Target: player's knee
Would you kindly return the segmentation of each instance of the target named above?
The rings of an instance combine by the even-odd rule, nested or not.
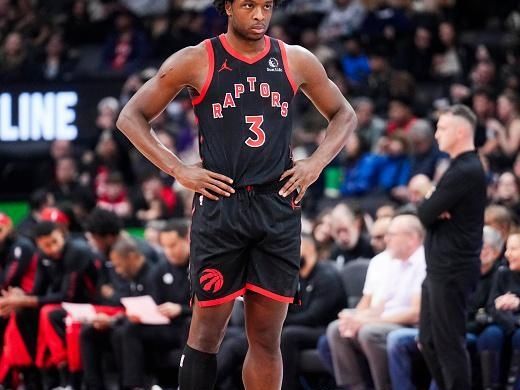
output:
[[[265,326],[267,327],[257,327],[254,329],[248,329],[248,335],[249,347],[252,351],[261,352],[265,354],[272,355],[278,355],[280,352],[280,329],[274,329],[271,327]]]
[[[225,328],[219,329],[213,324],[199,324],[197,332],[191,332],[189,336],[188,343],[192,348],[203,352],[210,353],[217,353],[225,333]]]

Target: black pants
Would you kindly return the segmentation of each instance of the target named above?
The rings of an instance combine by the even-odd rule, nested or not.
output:
[[[242,367],[248,348],[248,343],[244,328],[240,326],[230,326],[227,330],[224,339],[221,344],[217,357],[217,388],[221,390],[236,390],[242,388],[241,372],[240,368]]]
[[[433,378],[441,390],[471,390],[469,357],[467,353],[465,336],[466,330],[466,311],[469,297],[474,290],[479,280],[479,268],[449,276],[439,277],[427,276],[423,283],[422,288],[419,340],[422,348],[421,350]]]
[[[81,331],[80,342],[81,356],[83,364],[84,376],[84,381],[88,390],[102,390],[106,388],[104,381],[103,362],[103,358],[107,352],[113,352],[117,366],[122,354],[120,350],[117,350],[122,344],[120,340],[121,336],[121,327],[117,325],[105,330],[98,330],[90,325],[85,325]]]
[[[36,355],[37,341],[38,329],[39,313],[39,309],[28,308],[26,309],[22,309],[16,312],[16,321],[18,329],[27,349],[27,350],[32,358],[35,359]]]
[[[323,327],[314,327],[294,325],[290,325],[283,328],[281,339],[281,350],[283,362],[283,379],[282,390],[293,390],[301,388],[299,381],[299,377],[300,373],[299,369],[300,355],[303,350],[316,348],[319,337],[325,333],[326,329]]]
[[[33,361],[36,356],[39,314],[39,309],[33,308],[24,308],[16,312],[16,320],[17,326],[26,348]],[[38,390],[42,388],[41,376],[39,370],[34,366],[21,368],[24,378],[24,384],[27,390]]]
[[[120,325],[119,334],[113,341],[121,344],[116,347],[116,350],[121,352],[120,371],[121,381],[123,388],[141,387],[145,387],[146,377],[145,369],[147,365],[146,362],[158,358],[166,359],[169,351],[176,348],[180,348],[184,343],[184,330],[181,325],[148,325],[134,324],[126,320]]]
[[[57,308],[49,313],[49,320],[52,326],[59,337],[63,340],[65,340],[65,335],[66,331],[65,320],[67,313],[64,309],[60,308]]]

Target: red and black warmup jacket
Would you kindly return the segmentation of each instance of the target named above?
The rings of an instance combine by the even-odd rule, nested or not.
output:
[[[79,303],[89,303],[94,301],[96,297],[96,288],[99,275],[100,261],[87,244],[79,240],[69,240],[66,241],[62,256],[58,259],[49,259],[42,256],[39,261],[32,295],[37,295],[39,305],[54,303],[70,302]]]
[[[9,287],[19,287],[29,294],[33,290],[35,277],[38,261],[38,254],[36,248],[30,240],[21,236],[9,236],[0,249],[0,289],[5,290]]]
[[[99,261],[87,244],[78,240],[67,240],[64,249],[60,258],[51,260],[40,255],[38,262],[33,289],[30,294],[38,297],[39,307],[52,304],[57,309],[62,302],[89,303],[96,297],[96,288],[99,271]],[[28,352],[34,348],[27,348],[31,340],[37,339],[36,352],[45,349],[48,341],[54,339],[50,333],[54,332],[48,321],[47,316],[41,316],[53,307],[52,306],[40,312],[40,321],[29,327],[24,326],[22,331],[17,322],[17,313],[12,313],[8,323],[4,339],[5,343],[0,364],[0,380],[10,366],[26,366],[34,364],[34,357]]]

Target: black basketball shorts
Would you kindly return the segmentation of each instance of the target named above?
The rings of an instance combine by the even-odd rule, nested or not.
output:
[[[192,294],[196,296],[201,307],[213,306],[229,302],[249,290],[281,302],[292,303],[297,292],[299,279],[301,228],[301,209],[293,203],[297,192],[285,198],[278,194],[281,184],[277,184],[236,189],[236,193],[227,198],[223,197],[217,201],[213,201],[199,194],[195,194],[191,231],[190,258],[190,275]]]

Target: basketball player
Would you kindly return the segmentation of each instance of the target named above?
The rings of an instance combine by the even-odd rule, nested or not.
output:
[[[198,390],[213,389],[216,372],[216,356],[236,297],[244,294],[246,322],[249,350],[244,362],[243,379],[247,389],[280,389],[282,377],[282,363],[280,351],[280,333],[289,303],[293,302],[297,290],[300,259],[300,203],[307,189],[342,148],[357,122],[353,110],[337,88],[328,78],[321,64],[311,53],[301,47],[288,45],[265,35],[277,0],[216,0],[214,5],[228,17],[228,28],[225,34],[179,51],[166,60],[157,74],[138,91],[123,109],[116,125],[147,158],[186,187],[195,191],[191,237],[190,276],[194,298],[193,317],[188,340],[181,360],[179,378],[181,390]],[[157,140],[149,122],[159,115],[173,98],[186,86],[189,90],[199,125],[201,164],[187,165]],[[291,134],[292,99],[300,88],[329,122],[326,138],[310,158],[292,162],[290,146]]]

